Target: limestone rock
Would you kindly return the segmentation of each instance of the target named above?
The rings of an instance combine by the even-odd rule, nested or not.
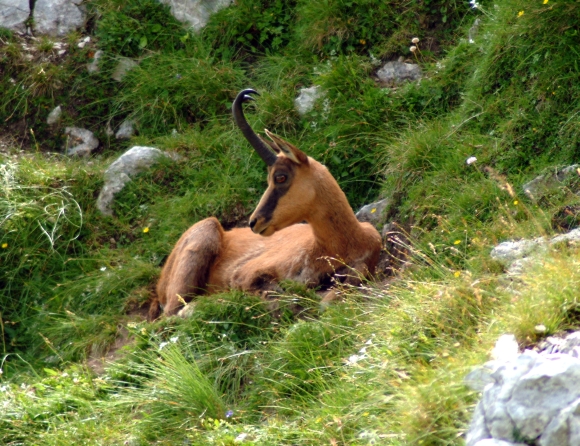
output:
[[[157,148],[141,146],[135,146],[130,149],[113,162],[105,172],[104,176],[105,182],[97,200],[97,208],[105,215],[113,215],[113,211],[112,207],[115,194],[122,190],[127,182],[131,181],[131,177],[148,169],[159,159],[169,156]]]
[[[537,262],[540,255],[546,252],[549,247],[557,244],[564,243],[575,244],[580,243],[580,227],[565,234],[561,234],[548,239],[544,237],[539,237],[535,239],[525,239],[517,241],[509,241],[503,242],[492,249],[490,256],[508,267],[508,273],[512,275],[517,275],[522,273],[528,266]]]
[[[507,357],[486,363],[483,367],[469,374],[465,381],[470,385],[475,382],[475,387],[479,389],[484,386],[482,398],[476,408],[466,439],[466,446],[513,445],[516,439],[526,439],[527,443],[542,446],[580,446],[580,359],[565,353],[552,353],[556,349],[575,353],[580,343],[580,331],[562,338],[550,337],[544,343],[549,344],[550,348],[539,344],[540,353],[528,350],[514,358]]]
[[[60,119],[62,113],[62,109],[60,105],[56,107],[49,113],[49,114],[46,121],[48,125],[53,125],[57,123]]]
[[[545,359],[519,380],[514,386],[510,401],[506,405],[508,412],[518,430],[523,437],[534,440],[539,437],[550,422],[558,413],[580,397],[580,360],[567,355],[559,355]]]
[[[119,57],[117,65],[113,72],[111,76],[115,81],[121,82],[125,76],[127,72],[134,68],[138,66],[137,62],[136,62],[129,58],[125,57]]]
[[[228,6],[232,3],[232,0],[161,0],[161,2],[169,6],[172,14],[177,20],[188,24],[196,31],[201,30],[207,23],[212,14]]]
[[[376,75],[381,83],[387,86],[400,84],[407,81],[415,81],[421,79],[422,73],[419,65],[396,61],[392,61],[386,63],[382,68],[377,71]]]
[[[389,203],[388,199],[384,199],[379,201],[363,206],[356,214],[357,219],[361,222],[368,222],[376,226],[376,225],[380,224],[384,213]]]
[[[29,0],[2,0],[0,3],[0,27],[18,31],[25,31],[25,27],[24,23],[28,18],[30,14],[29,4]]]
[[[36,0],[33,12],[34,24],[34,28],[37,33],[62,36],[73,30],[77,29],[83,26],[85,21],[85,15],[79,6],[83,0]]]
[[[127,119],[122,123],[115,135],[115,138],[119,140],[125,140],[129,139],[133,136],[135,132],[134,127],[135,121],[130,119]]]
[[[104,53],[102,50],[97,50],[94,55],[92,61],[88,64],[87,65],[87,69],[89,73],[90,74],[94,74],[99,72],[99,62]]]
[[[543,195],[557,188],[567,179],[575,175],[580,175],[578,171],[580,165],[576,164],[560,169],[559,169],[554,172],[541,175],[535,178],[522,186],[524,193],[533,199],[538,199]]]
[[[317,100],[323,96],[323,93],[320,87],[316,85],[308,88],[302,88],[299,93],[299,96],[295,99],[294,104],[296,109],[298,113],[302,116],[312,111]]]
[[[66,145],[67,155],[72,156],[81,156],[85,157],[90,155],[94,149],[98,148],[99,142],[92,132],[86,129],[75,127],[65,127],[65,134],[69,135]]]

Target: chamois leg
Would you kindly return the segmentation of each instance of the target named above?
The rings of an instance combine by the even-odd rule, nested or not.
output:
[[[169,316],[177,313],[183,305],[184,301],[188,302],[195,295],[203,294],[206,290],[210,269],[219,253],[221,248],[224,231],[220,223],[213,217],[201,221],[189,228],[180,238],[169,257],[163,269],[157,287],[157,293],[159,302],[163,307],[164,314]]]

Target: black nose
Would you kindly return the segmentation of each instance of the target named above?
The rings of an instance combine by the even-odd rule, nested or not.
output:
[[[257,220],[257,218],[256,218],[252,220],[250,220],[249,225],[252,230],[256,224]]]

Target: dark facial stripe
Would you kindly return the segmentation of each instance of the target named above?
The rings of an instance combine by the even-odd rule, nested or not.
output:
[[[258,218],[263,218],[265,223],[269,222],[271,219],[280,199],[289,191],[289,187],[280,187],[278,186],[273,189],[269,195],[267,200],[259,211]]]

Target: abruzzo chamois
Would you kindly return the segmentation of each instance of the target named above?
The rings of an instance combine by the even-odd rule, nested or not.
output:
[[[176,314],[186,301],[191,300],[195,295],[210,294],[233,288],[256,293],[274,289],[278,281],[289,279],[314,287],[340,269],[351,268],[365,276],[372,274],[378,262],[382,244],[378,231],[371,225],[357,220],[342,190],[325,166],[306,155],[292,144],[265,130],[271,141],[264,140],[251,129],[243,113],[242,104],[253,99],[254,90],[246,89],[239,93],[232,106],[234,121],[268,167],[268,187],[250,218],[248,228],[235,228],[226,232],[216,218],[211,217],[194,224],[179,239],[162,270],[157,287],[157,298],[151,305],[150,318],[157,317],[160,305],[166,315]]]

